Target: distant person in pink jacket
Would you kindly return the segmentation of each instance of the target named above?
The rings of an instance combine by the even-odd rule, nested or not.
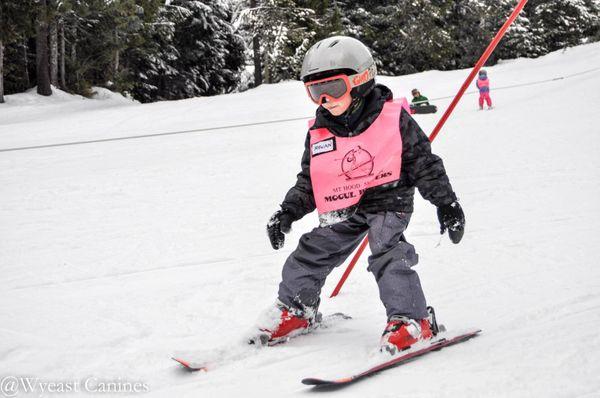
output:
[[[489,80],[487,76],[487,72],[483,69],[479,71],[479,77],[477,81],[476,80],[476,85],[480,92],[479,103],[480,110],[482,111],[485,99],[488,109],[492,109],[492,103],[489,92],[490,92],[490,85]]]

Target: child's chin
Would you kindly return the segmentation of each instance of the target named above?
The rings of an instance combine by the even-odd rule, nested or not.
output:
[[[326,109],[334,116],[338,116],[342,114],[344,112],[340,112],[339,107],[338,107],[331,109]]]

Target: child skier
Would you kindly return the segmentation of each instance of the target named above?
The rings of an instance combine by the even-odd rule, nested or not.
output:
[[[375,83],[376,67],[368,48],[359,41],[350,37],[336,36],[322,40],[309,49],[304,59],[301,76],[310,99],[318,105],[315,120],[311,122],[296,183],[288,192],[279,210],[270,219],[267,226],[268,237],[275,250],[284,246],[284,234],[290,231],[292,223],[318,208],[320,225],[301,237],[298,247],[287,259],[283,268],[277,303],[265,313],[249,340],[256,344],[271,344],[308,331],[319,319],[318,309],[321,289],[329,273],[349,256],[368,233],[372,255],[368,258],[369,268],[377,282],[381,299],[386,309],[388,322],[381,340],[381,350],[393,353],[407,348],[419,340],[432,338],[432,326],[418,275],[412,268],[419,260],[414,248],[404,237],[413,209],[414,189],[418,188],[422,196],[436,206],[442,234],[448,229],[451,241],[458,243],[462,238],[465,222],[464,215],[450,184],[441,159],[431,153],[429,140],[399,101],[392,101],[392,92],[385,86]]]
[[[490,92],[490,86],[489,81],[486,70],[479,70],[479,77],[477,81],[476,80],[476,85],[479,90],[480,95],[479,100],[479,105],[481,111],[485,101],[488,107],[488,109],[492,109],[492,103],[489,92]]]

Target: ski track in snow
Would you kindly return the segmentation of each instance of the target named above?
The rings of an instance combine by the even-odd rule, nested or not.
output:
[[[9,375],[35,376],[47,380],[82,380],[89,377],[147,383],[151,397],[274,397],[311,395],[314,391],[300,384],[302,377],[341,374],[360,365],[378,343],[386,319],[372,276],[366,272],[366,253],[337,298],[327,299],[346,265],[334,271],[323,290],[322,313],[347,312],[355,318],[228,363],[208,373],[183,373],[170,358],[174,353],[206,351],[236,340],[275,299],[282,265],[302,234],[318,224],[314,213],[295,224],[283,250],[272,251],[266,237],[264,225],[296,178],[306,130],[306,120],[283,123],[133,140],[0,153],[0,303],[0,378]],[[432,146],[442,158],[467,216],[467,231],[461,245],[452,245],[445,236],[440,246],[435,208],[418,197],[407,236],[420,255],[419,273],[429,302],[448,329],[482,328],[482,336],[328,394],[355,397],[600,397],[600,336],[600,252],[598,198],[600,194],[600,71],[548,83],[494,92],[494,87],[552,78],[582,71],[600,63],[599,42],[553,53],[540,59],[507,61],[488,68],[495,110],[478,112],[475,96],[465,96]],[[0,105],[0,149],[248,123],[310,115],[314,110],[299,82],[286,82],[236,94],[142,105],[119,100],[86,100],[64,95],[42,100],[30,93],[7,97],[7,104]],[[431,99],[455,93],[468,72],[464,70],[378,78],[399,96],[417,87]],[[439,114],[414,116],[426,132],[430,132],[451,99],[438,102]]]

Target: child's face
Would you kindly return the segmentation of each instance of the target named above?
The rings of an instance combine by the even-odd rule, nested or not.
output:
[[[343,114],[350,106],[352,102],[352,98],[350,94],[347,94],[337,100],[333,101],[326,101],[321,105],[330,112],[334,116],[339,116]]]

